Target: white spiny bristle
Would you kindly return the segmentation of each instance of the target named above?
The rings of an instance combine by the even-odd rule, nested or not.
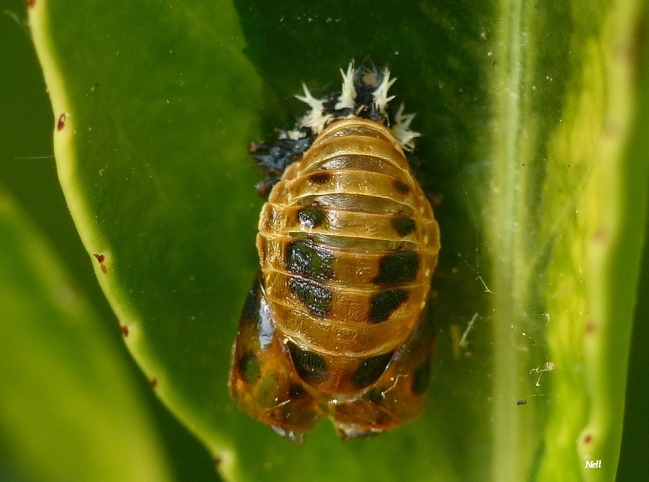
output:
[[[414,139],[421,136],[421,134],[410,130],[410,125],[416,114],[403,114],[404,104],[402,103],[399,108],[395,117],[395,121],[391,129],[393,135],[404,150],[410,151],[414,150]]]
[[[385,110],[387,105],[395,96],[388,97],[388,90],[394,83],[397,79],[395,78],[390,81],[390,73],[388,68],[384,68],[383,78],[381,84],[377,87],[373,94],[374,103],[379,111],[383,114],[387,114]]]
[[[327,123],[334,117],[330,114],[324,115],[323,100],[321,99],[317,99],[313,97],[304,83],[302,84],[305,96],[295,95],[297,99],[306,103],[311,107],[311,110],[299,120],[299,126],[311,128],[315,134],[319,134]]]
[[[350,62],[346,74],[341,68],[340,70],[343,80],[342,91],[338,101],[335,106],[336,111],[337,110],[349,108],[350,109],[354,107],[357,93],[355,89],[353,80],[354,70],[353,62]]]
[[[303,88],[305,96],[294,95],[297,99],[308,104],[312,109],[322,109],[322,100],[314,98],[308,89],[306,84],[302,83]]]
[[[306,133],[299,130],[290,130],[288,131],[281,131],[280,134],[279,138],[282,139],[288,139],[296,141],[305,137],[306,137]]]

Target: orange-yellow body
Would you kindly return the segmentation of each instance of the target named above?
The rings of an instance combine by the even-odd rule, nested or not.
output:
[[[343,439],[358,438],[391,429],[419,416],[424,408],[433,348],[432,326],[424,312],[440,245],[439,229],[430,205],[411,172],[401,147],[383,123],[351,116],[328,124],[301,158],[286,169],[262,209],[257,240],[261,270],[245,305],[233,354],[230,382],[231,395],[241,408],[293,440],[301,443],[302,435],[324,417],[331,418]]]

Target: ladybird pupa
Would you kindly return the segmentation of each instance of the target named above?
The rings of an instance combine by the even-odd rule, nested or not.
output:
[[[394,82],[388,69],[364,71],[351,64],[343,74],[342,90],[317,100],[303,83],[304,95],[297,97],[309,105],[310,111],[299,119],[294,129],[282,132],[274,145],[251,143],[250,153],[268,177],[257,189],[270,195],[261,212],[256,245],[260,259],[260,271],[246,300],[232,354],[229,384],[231,396],[241,409],[272,427],[278,433],[298,443],[323,418],[330,417],[342,439],[349,440],[377,434],[417,418],[424,410],[434,344],[432,327],[425,308],[440,247],[439,229],[430,204],[410,168],[405,153],[414,149],[414,139],[420,135],[409,128],[414,115],[403,115],[403,105],[393,110],[389,90]]]

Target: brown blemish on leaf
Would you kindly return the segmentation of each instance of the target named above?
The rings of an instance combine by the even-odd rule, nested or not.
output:
[[[600,228],[595,231],[595,232],[593,236],[594,240],[598,242],[602,242],[606,241],[607,237],[607,233],[605,229],[604,228]]]
[[[592,435],[588,434],[586,436],[585,434],[583,441],[585,444],[589,444],[592,440]]]
[[[154,378],[150,380],[149,384],[152,389],[156,389],[158,384],[158,382],[156,378]]]
[[[128,337],[129,333],[129,328],[125,325],[120,325],[120,329],[124,337]]]
[[[66,115],[67,114],[63,113],[59,116],[56,127],[57,131],[61,131],[65,127],[66,119]]]
[[[108,270],[106,266],[103,264],[105,260],[105,255],[96,253],[92,254],[97,260],[100,265],[100,267],[101,271],[105,274],[107,274]]]

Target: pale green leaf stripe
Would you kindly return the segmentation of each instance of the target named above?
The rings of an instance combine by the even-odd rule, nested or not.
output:
[[[496,89],[499,93],[494,140],[496,163],[491,184],[487,231],[493,248],[495,356],[494,480],[559,480],[603,480],[613,480],[619,454],[629,340],[643,232],[641,222],[645,220],[647,162],[626,155],[636,115],[636,25],[639,2],[573,3],[571,15],[573,23],[569,50],[571,70],[561,108],[561,117],[546,140],[539,141],[539,115],[530,106],[537,85],[552,81],[552,73],[538,70],[536,50],[545,40],[546,32],[534,28],[538,20],[538,2],[512,2],[503,9],[502,57],[509,60],[496,78]],[[548,403],[531,417],[529,410],[516,410],[515,394],[532,393]],[[532,166],[543,161],[545,174],[534,179]],[[601,469],[587,468],[586,462],[602,460]]]

